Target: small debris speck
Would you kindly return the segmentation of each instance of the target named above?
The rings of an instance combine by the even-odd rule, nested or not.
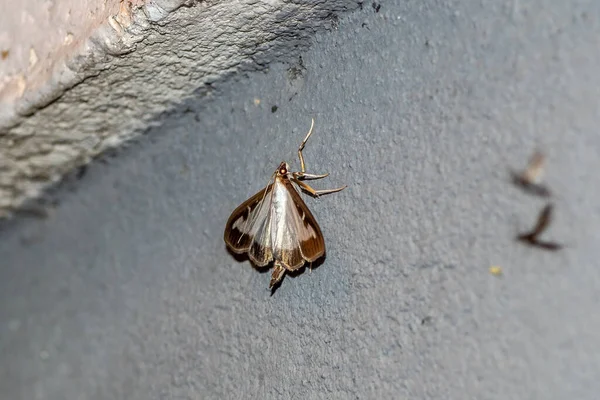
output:
[[[74,35],[72,33],[68,32],[65,37],[63,42],[65,45],[69,45],[69,44],[73,43],[74,39]]]
[[[489,271],[491,275],[496,276],[501,276],[503,273],[502,267],[498,266],[490,266]]]
[[[372,6],[376,13],[378,13],[379,12],[381,8],[381,4],[374,2],[373,1]]]
[[[271,112],[274,113],[278,110],[278,106],[277,105],[273,105],[271,108]]]
[[[258,98],[255,98],[253,101],[255,106],[259,106],[261,102],[262,101]]]
[[[2,50],[1,52],[1,56],[2,60],[5,60],[9,55],[9,50]]]
[[[29,68],[33,68],[37,63],[39,59],[35,50],[33,47],[31,47],[29,53]]]

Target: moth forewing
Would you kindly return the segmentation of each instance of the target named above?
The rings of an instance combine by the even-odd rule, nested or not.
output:
[[[248,199],[234,210],[227,221],[224,233],[224,240],[230,250],[237,254],[245,253],[249,250],[256,233],[256,227],[255,222],[258,218],[260,214],[264,214],[266,210],[265,205],[265,198],[269,203],[269,198],[272,193],[272,188],[273,184],[270,182],[267,186]]]
[[[309,262],[314,262],[325,254],[325,242],[320,227],[309,209],[302,199],[298,192],[291,182],[287,179],[286,184],[289,188],[293,203],[296,208],[297,224],[300,227],[298,241],[303,258]]]

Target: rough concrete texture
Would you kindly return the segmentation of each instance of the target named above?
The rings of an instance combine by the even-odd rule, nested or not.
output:
[[[0,18],[0,129],[17,124],[22,117],[32,113],[57,98],[68,88],[81,81],[85,76],[85,65],[75,63],[71,60],[86,58],[93,63],[94,52],[101,51],[107,46],[98,44],[104,42],[115,42],[115,34],[109,34],[112,30],[122,31],[131,25],[131,9],[142,5],[143,1],[99,0],[23,0],[3,3]],[[113,46],[119,46],[120,39]]]
[[[186,102],[118,157],[92,164],[83,179],[57,193],[58,205],[46,220],[21,219],[6,223],[0,238],[0,385],[4,397],[12,399],[391,399],[596,399],[600,388],[599,240],[600,214],[596,190],[600,166],[599,105],[599,2],[470,0],[452,3],[385,1],[377,14],[370,4],[340,20],[337,32],[315,34],[315,45],[302,54],[303,68],[273,63],[267,72],[216,85],[214,97],[198,96]],[[320,188],[349,184],[343,192],[307,202],[323,229],[329,251],[325,262],[313,271],[287,278],[272,297],[267,289],[269,275],[233,259],[225,249],[221,233],[231,210],[261,187],[283,158],[298,166],[295,152],[314,115],[317,129],[304,151],[310,172],[331,172],[331,176],[314,184]],[[538,145],[548,153],[547,182],[555,192],[556,218],[546,235],[569,246],[559,253],[548,253],[518,245],[511,239],[517,230],[529,228],[545,202],[516,190],[507,181],[507,167],[520,167]],[[501,278],[487,272],[491,264],[504,268]]]
[[[294,3],[280,0],[256,1],[197,2],[177,0],[149,1],[142,7],[124,7],[87,41],[80,55],[68,61],[42,89],[23,96],[15,112],[24,115],[60,97],[57,101],[27,117],[18,119],[19,124],[0,132],[0,217],[7,215],[26,200],[37,196],[44,187],[59,180],[68,172],[86,163],[93,157],[137,135],[175,106],[191,95],[212,95],[211,85],[235,72],[263,69],[273,60],[291,57],[307,46],[310,37],[316,30],[330,28],[335,24],[337,12],[358,7],[355,1],[343,0],[322,2],[311,0]],[[77,85],[63,94],[64,89],[81,82]]]

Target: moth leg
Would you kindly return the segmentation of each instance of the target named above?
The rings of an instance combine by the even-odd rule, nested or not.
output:
[[[338,192],[346,188],[347,187],[346,185],[342,187],[333,189],[317,190],[313,188],[307,184],[297,179],[292,180],[302,189],[306,191],[310,194],[316,197],[318,197],[321,195],[333,193]]]
[[[305,165],[302,153],[302,151],[308,139],[311,135],[313,131],[314,123],[314,118],[312,118],[311,121],[311,126],[309,131],[304,139],[300,145],[298,149],[298,154],[301,165],[301,173],[304,174],[305,170]]]
[[[283,277],[285,273],[286,269],[277,261],[276,260],[275,265],[270,282],[269,288],[272,289]]]
[[[329,173],[321,174],[309,174],[302,172],[295,172],[292,174],[294,178],[299,179],[313,179],[311,180],[321,179],[326,177],[329,176]]]

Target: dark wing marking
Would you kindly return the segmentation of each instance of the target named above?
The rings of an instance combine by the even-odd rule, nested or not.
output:
[[[258,219],[259,214],[264,214],[265,200],[267,201],[272,189],[272,183],[263,189],[244,202],[233,211],[226,224],[224,235],[224,239],[228,247],[235,253],[239,254],[247,252],[251,249],[252,242],[257,231],[257,224],[261,225],[266,221]]]

